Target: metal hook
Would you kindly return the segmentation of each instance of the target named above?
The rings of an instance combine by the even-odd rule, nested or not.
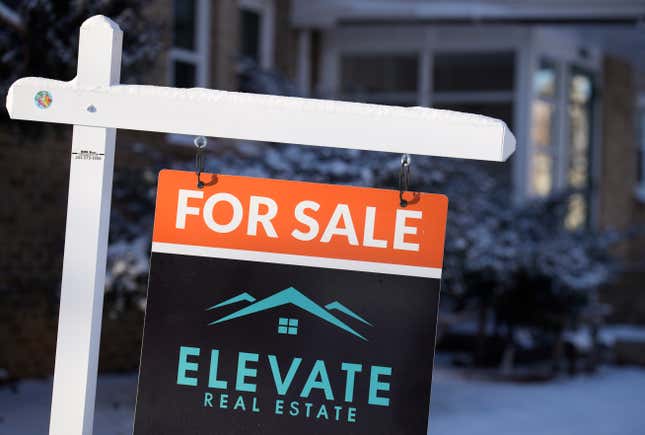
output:
[[[407,207],[408,201],[404,199],[404,193],[409,189],[410,179],[410,172],[411,158],[409,154],[403,154],[401,157],[401,163],[399,177],[399,191],[400,207]]]
[[[207,138],[203,136],[199,136],[194,139],[194,144],[196,147],[195,168],[197,177],[197,187],[201,189],[204,187],[204,183],[201,179],[201,174],[204,169],[204,161],[205,161],[203,153],[207,145]]]

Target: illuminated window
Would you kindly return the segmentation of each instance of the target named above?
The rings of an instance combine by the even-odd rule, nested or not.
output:
[[[593,105],[593,82],[590,75],[580,70],[573,69],[570,76],[569,87],[569,160],[567,177],[568,187],[574,191],[571,197],[565,222],[566,228],[577,229],[588,225],[590,209],[591,166]]]
[[[291,335],[298,335],[298,327],[299,323],[298,319],[292,318],[286,318],[280,317],[278,324],[278,334]]]
[[[555,65],[548,61],[542,61],[539,68],[535,73],[533,83],[535,96],[531,108],[531,145],[529,179],[530,195],[541,197],[548,196],[553,190],[555,186],[555,178],[557,167],[557,147],[555,143],[558,76]]]

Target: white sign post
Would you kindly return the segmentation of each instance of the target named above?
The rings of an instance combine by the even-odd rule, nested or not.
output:
[[[90,435],[92,431],[102,313],[116,128],[347,148],[483,160],[504,161],[515,151],[515,138],[502,121],[482,116],[420,107],[406,108],[344,102],[250,94],[203,89],[187,89],[119,84],[122,44],[122,32],[114,22],[102,16],[96,16],[85,21],[81,28],[77,77],[69,82],[38,78],[23,78],[12,84],[7,97],[7,108],[11,118],[74,125],[72,147],[63,272],[50,430],[50,435]]]

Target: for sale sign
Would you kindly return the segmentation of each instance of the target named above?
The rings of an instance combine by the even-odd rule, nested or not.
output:
[[[448,200],[441,195],[407,193],[408,205],[401,208],[397,191],[207,174],[206,186],[197,189],[194,172],[162,171],[159,181],[152,250],[150,277],[134,435],[183,434],[425,434],[427,430],[440,282]]]

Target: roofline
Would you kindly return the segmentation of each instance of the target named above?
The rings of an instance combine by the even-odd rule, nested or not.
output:
[[[631,25],[638,25],[642,20],[633,17],[623,16],[625,17],[589,18],[564,17],[558,18],[540,17],[478,18],[449,18],[405,19],[381,18],[359,19],[341,19],[337,20],[337,25],[393,25],[408,24],[427,25],[431,24],[446,25],[482,24],[501,25],[573,25],[577,26],[610,25],[622,26]]]
[[[634,24],[645,20],[645,2],[641,1],[637,3],[617,0],[588,2],[583,8],[579,1],[564,0],[556,4],[550,3],[548,8],[543,3],[523,4],[519,3],[507,4],[483,0],[478,2],[468,1],[442,1],[432,2],[384,0],[293,0],[291,22],[297,27],[332,27],[340,23],[389,23],[430,22],[453,23],[491,22],[545,24]]]

